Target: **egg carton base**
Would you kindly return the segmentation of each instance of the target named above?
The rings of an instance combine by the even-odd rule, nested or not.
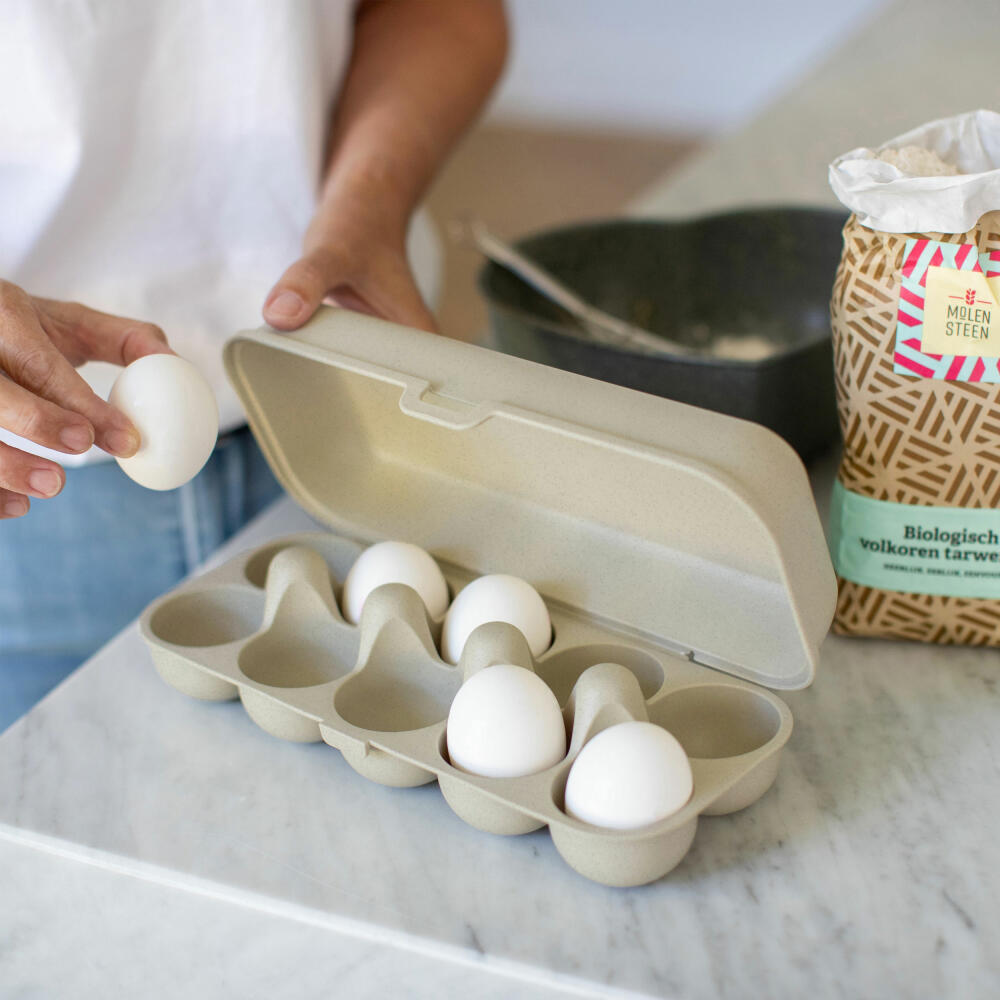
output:
[[[237,557],[153,602],[139,622],[157,671],[166,682],[188,696],[213,701],[239,698],[251,719],[269,734],[295,742],[326,741],[362,776],[387,786],[410,787],[437,781],[450,808],[465,822],[487,832],[515,836],[547,826],[559,853],[575,870],[594,881],[617,886],[639,885],[661,878],[681,861],[693,841],[699,816],[732,813],[755,802],[773,784],[792,723],[788,707],[769,691],[692,662],[670,649],[588,617],[585,611],[552,605],[554,642],[544,654],[534,659],[519,631],[502,623],[485,624],[473,633],[457,667],[439,656],[440,622],[431,620],[415,591],[395,583],[373,590],[357,627],[346,622],[339,611],[339,596],[346,574],[363,545],[327,532],[292,535]],[[479,777],[455,768],[448,759],[445,732],[449,704],[466,676],[502,661],[534,671],[552,689],[562,707],[570,751],[562,761],[540,773],[512,779]],[[681,811],[638,830],[610,830],[584,824],[565,813],[562,798],[570,766],[584,743],[606,726],[628,718],[652,721],[674,733],[689,758],[694,778],[694,793]],[[474,575],[444,564],[445,575],[453,595]]]

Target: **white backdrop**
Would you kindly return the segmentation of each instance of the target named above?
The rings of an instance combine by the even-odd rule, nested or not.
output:
[[[492,119],[589,128],[713,133],[738,126],[794,82],[887,4],[887,0],[681,0],[507,0],[514,34],[510,66],[492,110]]]

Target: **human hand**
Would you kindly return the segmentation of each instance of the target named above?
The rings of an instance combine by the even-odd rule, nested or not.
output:
[[[102,313],[81,305],[33,297],[17,286],[0,280],[0,426],[39,445],[68,454],[80,454],[95,444],[114,456],[127,457],[137,452],[140,442],[138,432],[125,416],[96,395],[74,368],[91,359],[124,365],[151,353],[172,353],[162,330],[151,324]],[[66,476],[59,464],[0,442],[0,519],[24,515],[30,507],[29,497],[48,498],[60,493]]]
[[[321,303],[325,301],[405,325],[435,331],[435,322],[415,283],[405,252],[405,220],[381,218],[378,209],[362,201],[349,208],[321,209],[306,235],[303,256],[288,268],[268,295],[263,308],[263,317],[272,327],[287,331],[297,329],[313,316]]]
[[[333,113],[318,209],[305,241],[304,255],[286,271],[266,299],[262,313],[269,324],[285,331],[299,328],[325,299],[410,326],[433,330],[435,324],[414,283],[404,252],[407,223],[456,140],[477,114],[501,72],[507,49],[507,26],[502,0],[445,0],[384,3],[377,0],[360,0],[355,4],[351,58]]]

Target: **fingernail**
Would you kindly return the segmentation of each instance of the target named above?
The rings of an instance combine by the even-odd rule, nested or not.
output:
[[[64,446],[74,452],[82,452],[88,449],[93,443],[93,434],[90,428],[84,425],[73,425],[64,428],[60,431],[59,438]]]
[[[55,471],[48,469],[36,469],[28,475],[28,483],[32,491],[44,497],[50,497],[57,493],[61,487],[61,478]]]
[[[140,438],[136,430],[114,429],[107,433],[105,441],[105,448],[113,454],[122,457],[131,457],[138,450],[140,443]]]
[[[9,497],[4,503],[3,508],[3,512],[6,517],[19,517],[25,514],[29,508],[29,501],[24,497]]]
[[[280,319],[293,319],[301,312],[305,304],[300,296],[291,291],[282,291],[265,309],[271,315]]]

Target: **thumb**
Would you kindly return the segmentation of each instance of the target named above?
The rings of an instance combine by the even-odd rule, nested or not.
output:
[[[334,266],[332,255],[327,251],[315,250],[302,257],[287,269],[266,298],[262,312],[264,320],[277,329],[290,331],[299,328],[314,314],[329,290]]]

